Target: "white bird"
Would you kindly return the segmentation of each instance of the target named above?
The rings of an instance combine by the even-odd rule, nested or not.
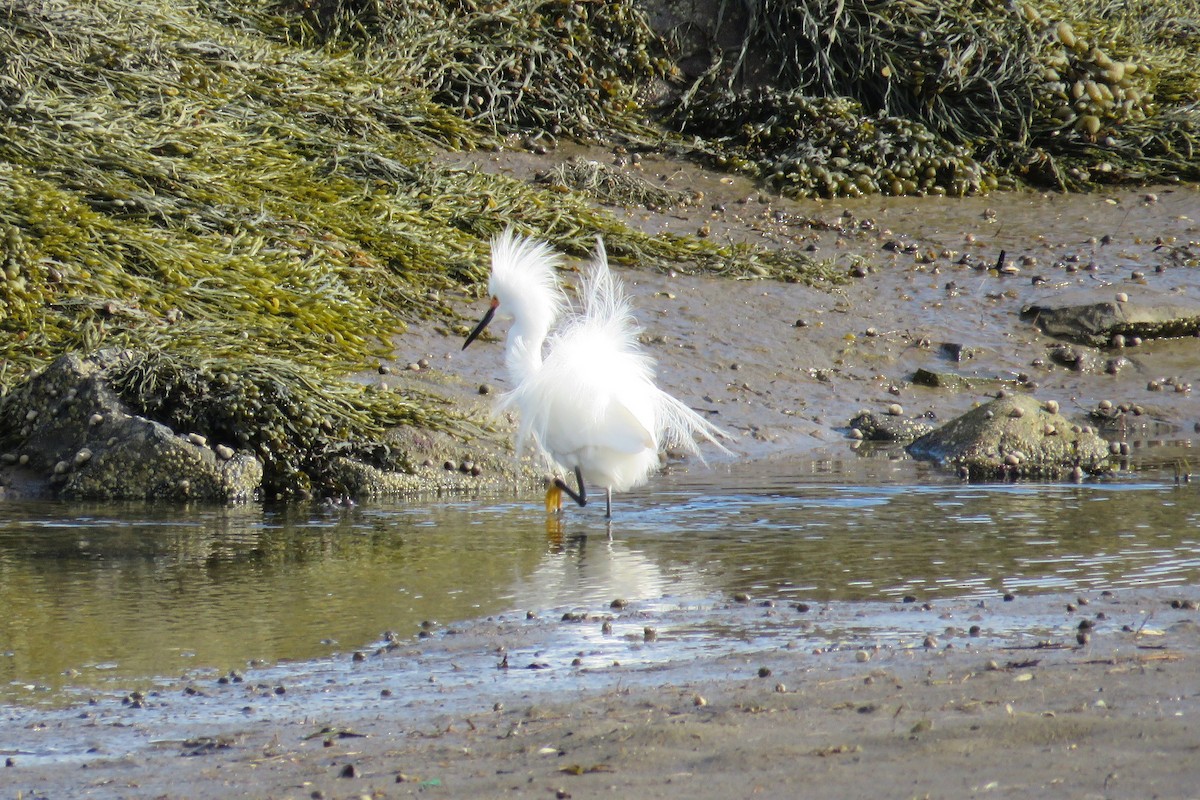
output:
[[[466,339],[464,349],[480,335],[498,311],[513,318],[506,341],[505,360],[514,388],[501,399],[501,408],[515,407],[519,411],[518,452],[531,440],[545,461],[575,475],[575,490],[556,474],[546,496],[547,510],[561,510],[563,491],[581,507],[587,504],[587,486],[602,487],[606,493],[606,516],[611,516],[611,494],[643,484],[659,466],[659,449],[675,447],[699,456],[697,436],[728,452],[716,439],[729,436],[654,384],[654,361],[643,352],[636,338],[640,332],[621,282],[610,272],[603,242],[598,238],[596,252],[579,288],[583,309],[571,308],[554,275],[560,259],[545,243],[518,236],[510,229],[491,241],[492,268],[487,287],[492,300],[488,311]],[[549,337],[549,349],[543,360],[543,347]],[[554,322],[566,315],[552,335]]]

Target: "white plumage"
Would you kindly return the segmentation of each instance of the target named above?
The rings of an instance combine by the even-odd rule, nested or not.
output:
[[[611,491],[625,491],[645,482],[659,466],[659,449],[674,447],[699,455],[696,436],[716,444],[727,435],[677,399],[655,386],[653,360],[641,350],[637,337],[640,332],[621,282],[610,271],[602,240],[579,286],[582,309],[572,309],[557,284],[555,269],[560,259],[547,245],[506,231],[492,241],[491,308],[464,344],[464,348],[480,334],[498,310],[514,318],[506,342],[506,366],[515,387],[501,399],[501,408],[515,407],[519,412],[518,449],[531,441],[545,461],[575,475],[579,489],[574,490],[558,476],[547,496],[547,507],[561,507],[561,490],[581,505],[586,504],[586,486],[605,488],[611,514]]]

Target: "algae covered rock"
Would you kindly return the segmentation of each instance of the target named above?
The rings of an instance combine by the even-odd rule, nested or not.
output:
[[[945,466],[955,467],[972,479],[1008,477],[1056,477],[1106,472],[1110,469],[1108,444],[1089,429],[1073,425],[1058,413],[1057,404],[1052,402],[1043,403],[1028,395],[1012,395],[1002,397],[972,410],[914,441],[907,450],[915,457],[936,461]]]
[[[898,415],[863,411],[850,420],[849,427],[860,432],[866,441],[894,442],[907,443],[932,431],[932,426],[925,422]]]
[[[67,499],[122,500],[158,499],[229,501],[250,499],[262,484],[263,466],[257,458],[223,445],[214,450],[203,436],[193,433],[176,433],[166,426],[130,412],[108,380],[106,370],[129,356],[124,351],[104,351],[90,358],[71,353],[61,357],[5,399],[0,419],[0,427],[9,450],[3,459],[13,481],[32,494],[53,494]]]
[[[1022,317],[1032,318],[1040,329],[1049,335],[1093,346],[1101,347],[1120,343],[1118,337],[1147,339],[1191,336],[1200,332],[1200,306],[1189,306],[1174,302],[1158,302],[1154,297],[1084,302],[1069,298],[1032,303],[1022,310]]]

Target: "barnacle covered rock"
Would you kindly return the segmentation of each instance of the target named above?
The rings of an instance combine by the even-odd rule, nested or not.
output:
[[[973,409],[914,441],[907,449],[914,457],[935,461],[944,466],[954,468],[973,479],[991,479],[1007,477],[1061,477],[1071,474],[1076,468],[1085,473],[1101,473],[1109,470],[1109,448],[1105,440],[1087,428],[1073,425],[1059,413],[1057,403],[1043,403],[1028,395],[1006,395]]]
[[[151,499],[227,501],[248,500],[256,494],[263,476],[263,464],[250,453],[238,452],[223,460],[209,447],[194,443],[186,433],[181,435],[162,424],[131,412],[108,380],[106,371],[128,355],[111,350],[92,359],[70,354],[60,358],[5,399],[0,421],[14,458],[5,459],[17,473],[17,482],[32,493],[50,493],[68,499],[112,500]]]

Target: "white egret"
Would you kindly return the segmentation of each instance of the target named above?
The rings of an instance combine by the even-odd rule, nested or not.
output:
[[[544,460],[576,476],[574,490],[557,474],[546,494],[546,510],[561,510],[563,491],[580,506],[586,505],[588,485],[606,489],[606,516],[611,516],[611,492],[624,491],[644,483],[659,466],[659,449],[673,447],[698,455],[697,436],[725,449],[716,438],[729,436],[693,410],[655,385],[653,359],[642,351],[637,339],[640,330],[632,314],[629,299],[620,281],[610,272],[603,242],[599,240],[590,266],[579,287],[582,309],[572,309],[557,284],[555,270],[560,258],[544,243],[518,236],[510,228],[491,242],[492,268],[488,284],[492,305],[465,341],[464,349],[480,335],[498,311],[513,318],[506,341],[505,362],[514,386],[501,400],[501,408],[515,407],[519,412],[518,451],[531,440]],[[552,335],[551,330],[559,316],[565,317]],[[543,360],[543,347],[548,337],[549,349]]]

